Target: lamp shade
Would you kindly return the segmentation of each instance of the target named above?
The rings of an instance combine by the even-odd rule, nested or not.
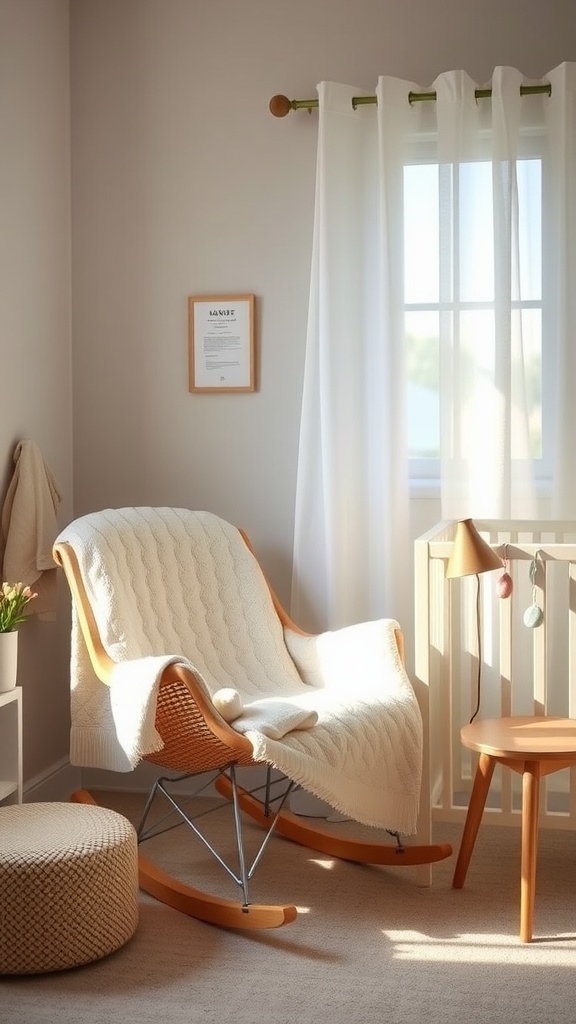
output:
[[[490,546],[479,534],[472,520],[468,519],[458,522],[452,549],[448,562],[446,573],[446,578],[457,578],[489,571],[503,567],[503,561]]]

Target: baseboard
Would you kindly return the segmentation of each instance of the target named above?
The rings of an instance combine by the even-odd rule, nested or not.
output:
[[[141,763],[132,771],[124,773],[73,766],[66,758],[24,783],[24,802],[68,801],[74,791],[82,788],[95,791],[112,791],[138,793],[149,793],[154,782],[160,775],[175,775],[149,763]],[[290,796],[290,807],[297,814],[323,817],[336,814],[333,810],[310,794],[296,789]],[[194,794],[204,785],[202,796],[213,796],[217,795],[212,783],[213,773],[191,777],[180,784],[179,791],[186,796]],[[266,767],[256,767],[238,769],[239,784],[250,790],[266,786]],[[272,778],[280,778],[279,773],[275,772]]]
[[[131,792],[149,792],[154,780],[162,772],[150,764],[141,764],[133,772],[124,773],[82,768],[71,764],[67,758],[62,760],[31,779],[24,781],[24,802],[68,801],[74,791],[82,788],[100,790],[107,790]]]
[[[68,800],[72,792],[80,788],[141,793],[148,793],[156,779],[162,775],[175,775],[149,763],[141,763],[132,771],[126,773],[79,767],[71,765],[68,759],[64,758],[33,778],[26,780],[24,784],[24,802],[38,802]],[[239,769],[239,783],[249,789],[265,784],[266,768],[255,767]],[[213,775],[209,774],[193,776],[181,785],[181,792],[186,795],[194,794],[203,784],[209,784],[203,795],[215,795],[215,789],[210,785]]]
[[[177,773],[167,771],[149,763],[141,763],[132,771],[125,773],[114,772],[96,769],[82,769],[81,777],[83,789],[99,791],[106,790],[139,793],[148,793],[156,779],[161,776],[177,777]],[[216,791],[212,785],[213,773],[192,776],[180,784],[179,792],[187,796],[196,793],[201,787],[206,786],[202,791],[202,796],[216,796]],[[266,784],[266,767],[252,767],[238,769],[238,778],[241,785],[249,789]]]
[[[24,786],[23,798],[25,803],[38,802],[56,802],[69,800],[71,793],[82,786],[80,769],[71,765],[67,758],[62,760],[31,779],[25,781]]]

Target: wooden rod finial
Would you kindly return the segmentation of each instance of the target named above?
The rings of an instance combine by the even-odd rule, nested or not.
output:
[[[292,108],[292,103],[285,95],[277,94],[270,99],[269,108],[270,112],[276,117],[283,117],[287,115]]]

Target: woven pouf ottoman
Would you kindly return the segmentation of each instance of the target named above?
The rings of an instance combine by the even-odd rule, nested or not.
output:
[[[70,803],[31,803],[0,807],[0,974],[22,974],[55,971],[87,964],[117,950],[133,936],[138,922],[138,886],[137,841],[135,829],[125,817],[112,810],[94,805]]]

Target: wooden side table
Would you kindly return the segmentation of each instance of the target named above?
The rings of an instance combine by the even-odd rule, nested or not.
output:
[[[576,720],[549,716],[527,716],[480,720],[464,726],[461,731],[461,740],[464,745],[480,754],[453,879],[453,888],[463,888],[495,766],[499,763],[522,775],[521,895],[520,902],[520,941],[530,943],[533,933],[538,832],[539,786],[541,777],[576,764]]]

